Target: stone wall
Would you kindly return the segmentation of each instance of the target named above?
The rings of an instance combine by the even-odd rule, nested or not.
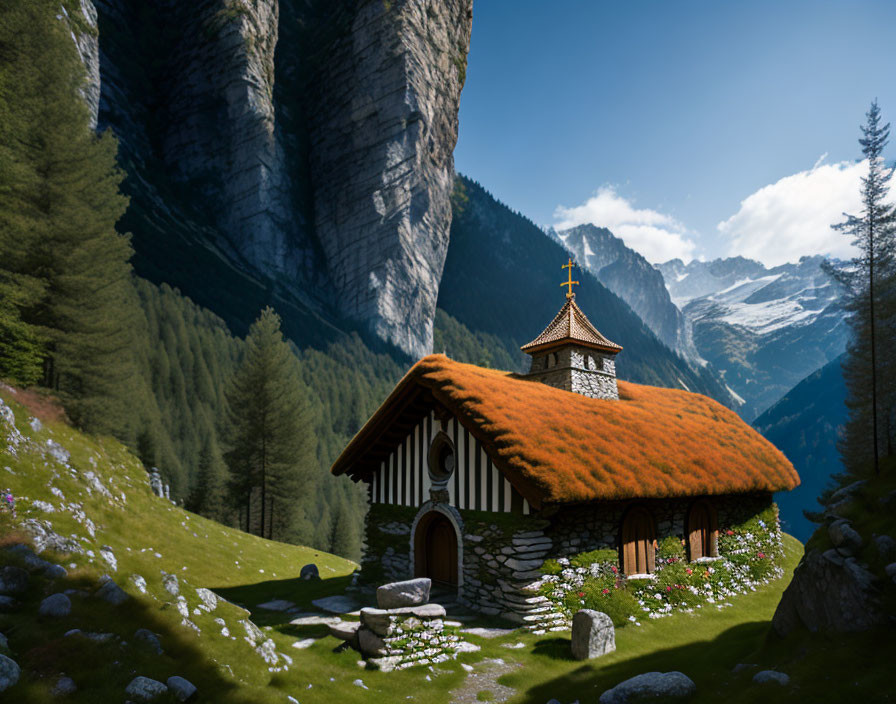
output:
[[[533,356],[529,374],[537,380],[550,386],[594,398],[609,399],[618,399],[614,356],[583,347],[571,345],[548,353]]]

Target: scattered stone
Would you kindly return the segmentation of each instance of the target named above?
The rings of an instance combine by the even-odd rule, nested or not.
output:
[[[295,606],[293,602],[281,599],[273,600],[258,605],[259,608],[271,611],[276,611],[280,612],[285,611]]]
[[[732,673],[736,674],[742,671],[758,667],[759,666],[755,664],[741,663],[737,663],[732,669]]]
[[[368,688],[365,684],[362,679],[355,679],[352,684],[366,690]]]
[[[185,702],[195,695],[197,688],[191,682],[180,676],[172,676],[167,679],[167,687],[180,702]]]
[[[163,694],[168,691],[168,687],[164,684],[156,680],[142,676],[137,676],[126,687],[125,692],[131,696],[144,701],[149,701]]]
[[[20,669],[17,663],[10,658],[4,655],[0,655],[0,693],[15,685],[18,681],[20,676]]]
[[[173,574],[166,574],[163,575],[162,582],[164,589],[173,596],[179,596],[179,585],[177,576]]]
[[[29,419],[29,425],[33,432],[39,432],[43,429],[42,423],[37,417],[33,417]]]
[[[579,660],[591,659],[615,651],[615,631],[612,621],[609,616],[601,612],[588,609],[583,609],[574,614],[572,622],[571,645],[573,657]]]
[[[73,693],[77,691],[77,687],[73,679],[66,676],[62,676],[56,682],[51,692],[55,696],[65,696]]]
[[[250,620],[244,619],[238,622],[244,627],[246,632],[248,641],[253,645],[257,642],[264,639],[264,635],[260,628]]]
[[[88,490],[92,489],[96,491],[107,498],[111,498],[111,494],[96,474],[94,471],[87,471],[84,475],[88,482]]]
[[[513,629],[499,628],[492,628],[474,627],[464,629],[460,632],[467,634],[489,639],[505,636],[513,633]]]
[[[10,565],[0,568],[0,593],[5,594],[19,594],[25,592],[28,588],[28,583],[29,575],[25,570],[15,566]]]
[[[267,639],[260,645],[256,647],[256,651],[268,665],[276,665],[279,660],[276,650],[276,645],[272,639]]]
[[[312,645],[316,642],[316,638],[305,638],[292,642],[291,647],[298,649],[306,649]]]
[[[304,613],[300,613],[290,621],[290,625],[300,626],[319,625],[328,625],[340,623],[341,619],[337,616],[325,616],[320,614]]]
[[[8,611],[12,610],[16,607],[18,603],[13,597],[2,595],[0,595],[0,611]]]
[[[831,524],[828,528],[828,533],[833,544],[841,553],[848,554],[854,554],[861,549],[863,542],[861,535],[853,528],[848,520],[844,519],[839,519]]]
[[[360,628],[357,633],[360,651],[367,656],[383,656],[388,655],[388,648],[382,637],[379,636],[368,628]]]
[[[358,631],[361,626],[361,622],[347,622],[339,621],[339,624],[332,624],[328,625],[329,633],[338,639],[345,641],[352,647],[356,649],[360,649]]]
[[[377,604],[382,609],[389,609],[426,604],[429,600],[431,585],[431,580],[427,578],[418,578],[383,585],[377,588]]]
[[[781,686],[785,686],[789,684],[790,680],[789,676],[784,673],[771,670],[762,670],[753,676],[752,681],[757,684],[775,683]]]
[[[302,566],[300,573],[300,579],[307,581],[315,581],[320,580],[318,567],[313,562]]]
[[[70,458],[70,453],[62,446],[51,439],[46,440],[47,454],[58,462],[64,465],[68,465]]]
[[[52,563],[48,563],[43,572],[44,576],[50,579],[59,579],[67,576],[67,570],[63,566]]]
[[[184,596],[178,596],[175,605],[179,613],[184,619],[188,619],[190,615],[189,608],[188,604]]]
[[[358,610],[359,604],[349,597],[338,595],[320,598],[312,601],[314,606],[326,612],[338,614],[345,614]]]
[[[451,645],[453,650],[458,653],[464,653],[477,652],[481,650],[481,646],[465,641],[458,641]]]
[[[38,611],[40,615],[55,617],[64,617],[69,615],[71,611],[71,600],[64,594],[58,593],[47,597],[42,601]]]
[[[47,513],[54,513],[56,510],[55,506],[48,502],[40,500],[33,500],[31,503],[32,507],[42,512]]]
[[[502,647],[510,649],[521,649],[526,647],[524,642],[518,642],[516,643],[506,643],[502,644]]]
[[[104,583],[95,593],[96,596],[109,603],[115,605],[119,605],[129,600],[130,596],[109,577]]]
[[[874,543],[879,555],[885,560],[889,560],[896,556],[896,541],[888,535],[874,535]]]
[[[896,562],[888,564],[884,569],[885,574],[889,577],[896,583]]]
[[[117,571],[117,560],[112,550],[109,546],[103,546],[99,551],[100,555],[109,566],[113,572]]]
[[[142,594],[147,594],[147,587],[145,579],[141,575],[137,574],[132,574],[128,580],[134,585],[134,587],[137,591]]]
[[[84,553],[85,551],[75,538],[65,538],[55,532],[49,521],[33,518],[29,518],[22,521],[21,526],[31,538],[38,553],[48,550],[64,553]],[[27,553],[23,553],[27,567],[34,569],[44,569],[47,563],[35,555],[31,550],[27,548]]]
[[[639,702],[660,699],[667,701],[683,700],[693,695],[697,689],[693,681],[681,672],[674,671],[665,673],[657,672],[644,673],[624,681],[602,694],[599,699],[600,704],[632,704]]]
[[[196,593],[205,608],[209,611],[213,611],[217,608],[218,598],[216,594],[207,588],[196,588]]]
[[[158,635],[148,629],[140,628],[134,634],[135,639],[146,646],[150,651],[158,655],[162,655],[163,651]]]
[[[401,663],[402,659],[400,656],[385,656],[387,657],[375,658],[371,658],[367,660],[367,664],[376,670],[383,672],[391,672]]]

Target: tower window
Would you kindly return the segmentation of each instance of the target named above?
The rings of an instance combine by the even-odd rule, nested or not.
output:
[[[449,436],[443,431],[439,431],[433,439],[430,448],[428,458],[429,472],[432,479],[437,482],[447,480],[454,471],[456,463],[454,445]]]

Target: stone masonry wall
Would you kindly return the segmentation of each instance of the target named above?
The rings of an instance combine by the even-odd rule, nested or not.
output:
[[[611,399],[618,399],[618,391],[615,372],[615,361],[612,355],[602,353],[585,347],[570,346],[545,354],[540,354],[532,358],[529,375],[550,386],[594,398]]]

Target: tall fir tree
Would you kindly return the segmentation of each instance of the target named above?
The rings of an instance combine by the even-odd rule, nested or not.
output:
[[[892,447],[888,418],[892,410],[893,337],[893,294],[894,238],[896,231],[896,214],[888,200],[889,180],[893,171],[884,164],[883,151],[889,140],[889,123],[882,125],[880,109],[875,99],[867,115],[859,141],[869,169],[862,179],[861,197],[863,209],[859,215],[846,214],[846,219],[833,227],[851,238],[859,253],[844,267],[832,267],[828,270],[844,285],[853,334],[844,369],[848,392],[847,403],[850,415],[841,444],[841,452],[846,468],[855,474],[870,463],[878,473],[881,453]]]
[[[314,530],[309,519],[315,495],[315,459],[314,417],[307,390],[301,379],[298,360],[282,336],[279,316],[268,306],[251,327],[246,342],[245,357],[235,373],[227,395],[230,429],[228,435],[230,447],[225,456],[232,478],[231,486],[236,503],[243,507],[246,530],[264,537],[293,542],[310,542]]]
[[[2,242],[3,286],[17,286],[18,294],[4,297],[7,311],[15,307],[20,321],[39,333],[37,338],[23,334],[18,349],[34,349],[42,359],[42,383],[62,395],[72,419],[88,429],[125,435],[134,369],[132,323],[137,307],[132,285],[129,261],[132,252],[128,238],[115,231],[115,224],[127,208],[127,199],[118,192],[124,174],[116,165],[117,142],[111,132],[97,137],[91,128],[88,110],[79,93],[86,75],[67,23],[58,17],[58,3],[42,0],[25,3],[4,3],[0,22],[5,73],[8,69],[22,82],[3,80],[3,104],[14,104],[15,118],[6,126],[15,164],[25,177],[4,189],[4,202],[0,207],[7,221],[13,208],[17,213],[23,239],[9,243],[7,234]],[[7,312],[2,319],[21,329],[21,325]]]

